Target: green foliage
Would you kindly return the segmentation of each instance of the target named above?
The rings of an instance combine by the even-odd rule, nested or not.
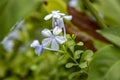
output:
[[[92,61],[89,67],[89,71],[88,76],[89,74],[88,80],[119,80],[120,78],[120,76],[117,74],[120,74],[119,69],[120,71],[119,65],[120,67],[120,56],[119,52],[120,54],[120,49],[112,45],[108,45],[110,46],[107,46],[96,52],[96,55],[94,56]]]
[[[76,64],[72,63],[67,63],[66,66],[66,68],[70,68],[74,66]]]
[[[78,59],[82,56],[80,56],[83,51],[81,50],[76,50],[74,54],[74,59]]]
[[[21,53],[15,53],[5,54],[4,59],[2,60],[0,60],[0,71],[1,71],[0,75],[0,79],[3,80],[47,80],[45,79],[52,80],[56,80],[56,79],[58,80],[62,79],[60,80],[66,80],[68,75],[70,74],[70,72],[64,68],[64,64],[66,63],[66,60],[59,60],[57,55],[49,52],[46,52],[44,53],[40,56],[39,57],[34,54],[33,51],[29,50],[29,51],[23,54]]]
[[[78,46],[83,46],[85,44],[82,42],[77,43]]]
[[[119,34],[120,30],[120,27],[110,27],[110,28],[98,31],[100,34],[101,34],[110,41],[116,45],[120,47],[120,42],[119,44],[120,38],[120,32]]]
[[[74,40],[74,36],[71,37],[70,35],[67,35],[68,42],[67,40],[66,45],[73,53],[74,51],[74,46],[76,45]]]
[[[31,14],[35,6],[38,1],[39,0],[22,0],[18,1],[14,0],[1,0],[0,7],[0,25],[1,27],[0,32],[1,36],[0,37],[0,42],[2,40],[4,36],[8,33],[13,25],[15,25],[16,22],[22,19]]]
[[[101,19],[97,19],[99,20],[104,20],[105,21],[104,25],[106,24],[110,26],[119,26],[117,27],[108,27],[107,29],[99,30],[98,32],[111,42],[112,46],[100,41],[100,46],[97,48],[97,52],[95,54],[90,50],[84,50],[84,43],[80,41],[78,43],[74,40],[76,39],[75,35],[67,35],[67,42],[60,47],[60,51],[56,52],[44,51],[40,56],[36,56],[34,52],[30,47],[30,43],[35,39],[41,40],[43,38],[41,35],[40,31],[44,28],[50,28],[51,26],[51,20],[47,21],[44,20],[44,17],[53,10],[59,10],[62,12],[67,13],[67,7],[69,0],[15,0],[1,0],[0,3],[0,42],[9,33],[15,30],[16,30],[16,23],[20,21],[21,20],[25,20],[25,23],[21,26],[24,26],[18,30],[19,35],[20,39],[15,38],[9,39],[6,43],[6,46],[11,47],[7,42],[9,42],[9,40],[12,40],[14,44],[12,51],[9,51],[5,50],[4,46],[0,44],[0,80],[88,80],[101,80],[119,80],[120,78],[119,73],[120,75],[120,53],[120,42],[119,44],[120,38],[120,27],[119,29],[120,23],[120,9],[119,11],[120,4],[120,0],[90,0],[92,4],[97,11],[98,11],[97,16],[98,15],[102,14]],[[81,9],[77,6],[76,10],[77,9],[84,10],[84,12],[91,13],[85,8],[90,6],[83,4],[83,0],[79,0],[79,5]],[[66,24],[70,24],[70,26],[73,26],[72,22],[66,22]],[[84,36],[82,40],[87,39],[86,35]],[[97,40],[91,40],[94,44]],[[14,29],[12,31],[11,29],[14,25]],[[107,47],[101,47],[101,45],[105,46]],[[74,14],[79,16],[79,14]],[[94,17],[97,15],[92,15]],[[94,46],[99,46],[95,44]],[[87,20],[85,19],[84,23]],[[92,10],[95,10],[92,8],[91,6]],[[101,44],[102,42],[104,45]],[[116,46],[112,45],[115,44]]]
[[[102,13],[105,19],[105,22],[108,24],[113,26],[114,25],[120,25],[120,19],[119,21],[120,18],[119,13],[120,15],[120,10],[119,9],[120,5],[120,1],[118,0],[97,0],[97,2],[92,4],[94,5],[95,9],[96,8],[98,12]]]
[[[72,36],[68,35],[67,36],[67,41],[63,47],[63,49],[62,49],[64,54],[63,55],[67,56],[68,60],[68,62],[67,62],[65,67],[73,70],[74,71],[70,74],[72,75],[69,75],[69,79],[71,80],[76,79],[80,79],[78,78],[85,80],[87,79],[87,72],[89,64],[90,63],[92,59],[93,53],[91,50],[84,50],[82,49],[83,43],[84,42],[79,42],[77,43],[73,40],[75,40],[75,36],[73,34]],[[74,69],[79,68],[76,70]],[[85,76],[82,75],[86,74],[85,75]]]
[[[87,63],[88,64],[87,62],[81,62],[79,66],[80,68],[84,68],[88,67]]]
[[[91,50],[88,50],[84,51],[84,52],[82,56],[82,61],[86,60],[87,61],[91,61],[92,55],[93,57],[93,52]]]

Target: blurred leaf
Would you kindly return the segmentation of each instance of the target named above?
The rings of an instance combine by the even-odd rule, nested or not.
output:
[[[82,55],[82,61],[87,60],[85,61],[90,61],[93,55],[93,52],[90,50],[86,50]]]
[[[120,78],[119,73],[120,75],[120,66],[119,68],[120,64],[120,49],[112,45],[108,45],[110,46],[107,46],[103,48],[97,52],[96,53],[96,54],[93,59],[89,67],[88,80],[119,80]]]
[[[66,5],[64,1],[60,0],[47,0],[47,4],[45,5],[44,6],[47,11],[50,12],[53,10],[60,10],[62,12],[66,13]]]
[[[4,62],[0,59],[0,77],[4,77],[6,73],[7,69],[7,68]]]
[[[75,41],[73,40],[68,40],[66,43],[69,49],[73,52],[74,52]]]
[[[84,62],[80,63],[79,67],[82,68],[86,68],[88,66],[87,63],[88,62]]]
[[[120,1],[116,0],[97,0],[100,1],[94,4],[94,5],[97,10],[101,13],[103,13],[104,16],[107,23],[113,25],[120,25],[120,19],[119,21],[120,17],[120,8],[119,10],[120,6]]]
[[[0,3],[0,28],[1,26],[0,32],[1,36],[0,37],[0,42],[4,36],[9,32],[11,27],[14,25],[15,25],[16,22],[24,18],[26,17],[24,16],[28,16],[31,12],[35,6],[38,1],[39,0],[19,0],[21,1],[13,0],[2,0],[2,3]]]
[[[10,77],[3,79],[5,80],[19,80],[16,76],[12,76]]]
[[[76,50],[78,51],[75,51],[74,56],[75,59],[79,59],[80,58],[80,54],[84,51],[80,50]]]
[[[82,42],[78,42],[77,45],[79,46],[83,46],[85,44]]]
[[[112,42],[116,45],[120,47],[120,27],[110,27],[110,28],[98,31],[98,32],[110,41]]]
[[[79,72],[74,72],[70,74],[68,78],[70,79],[68,80],[74,80],[77,74],[78,76]]]
[[[70,68],[74,66],[76,64],[72,63],[67,63],[65,67],[68,68]]]

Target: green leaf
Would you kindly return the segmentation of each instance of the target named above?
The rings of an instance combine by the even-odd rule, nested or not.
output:
[[[66,43],[67,47],[73,52],[74,52],[75,41],[73,40],[68,40]]]
[[[0,42],[4,36],[8,33],[13,25],[15,25],[16,22],[24,18],[29,15],[30,15],[31,11],[35,8],[36,2],[37,4],[38,0],[18,0],[20,1],[14,0],[2,0],[2,3],[0,3],[0,28],[1,26],[0,32],[1,36],[0,37]]]
[[[83,62],[81,63],[80,63],[79,67],[82,68],[86,68],[88,66],[87,62]]]
[[[69,75],[68,79],[69,77],[69,80],[71,80],[75,79],[76,76],[79,75],[79,72],[73,72]]]
[[[74,66],[76,64],[72,63],[67,63],[65,66],[66,68],[70,68]]]
[[[74,56],[75,59],[79,59],[80,58],[80,54],[84,51],[80,50],[76,50],[78,51],[75,51]]]
[[[88,80],[120,80],[120,75],[119,77],[120,71],[120,66],[119,68],[120,64],[120,49],[112,45],[108,45],[110,46],[107,46],[103,48],[97,52],[96,53],[96,54],[93,59],[89,67],[89,71],[88,73],[89,77],[88,75]]]
[[[97,3],[93,3],[94,6],[98,11],[99,12],[103,14],[106,22],[108,23],[106,24],[116,25],[120,25],[120,19],[119,21],[120,17],[120,14],[119,16],[120,12],[119,8],[120,6],[120,1],[118,0],[98,0],[98,2]]]
[[[83,46],[85,44],[82,42],[78,42],[77,45],[79,46]]]
[[[120,27],[110,27],[110,28],[98,31],[98,32],[110,41],[112,42],[116,45],[120,47]]]
[[[92,55],[93,57],[93,52],[91,50],[87,50],[83,52],[85,53],[82,54],[82,61],[85,61],[83,60],[87,61],[91,61]]]

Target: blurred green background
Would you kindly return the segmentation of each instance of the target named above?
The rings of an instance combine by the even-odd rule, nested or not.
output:
[[[0,80],[85,80],[87,79],[79,79],[79,77],[74,78],[74,79],[69,77],[73,73],[77,71],[78,70],[74,68],[70,69],[65,68],[65,64],[68,62],[68,58],[60,59],[61,55],[56,52],[46,51],[39,56],[35,55],[34,49],[30,48],[30,45],[32,41],[36,39],[40,40],[44,37],[40,35],[43,28],[51,28],[51,20],[47,21],[44,20],[44,17],[48,14],[53,10],[59,10],[64,13],[66,14],[70,14],[70,10],[68,8],[68,4],[71,0],[0,0],[0,43],[1,41],[0,48]],[[105,40],[97,37],[93,34],[96,34],[96,29],[94,27],[92,30],[91,21],[89,24],[89,21],[93,20],[99,26],[100,26],[96,19],[95,15],[89,10],[89,6],[86,6],[86,3],[82,0],[78,0],[77,4],[74,8],[76,9],[76,13],[73,13],[73,16],[79,16],[71,22],[65,22],[74,28],[75,29],[81,29],[77,31],[84,36],[82,40],[87,44],[87,49],[93,49],[97,54],[101,53],[100,58],[98,54],[94,59],[93,57],[93,61],[90,67],[90,72],[89,70],[90,77],[88,80],[99,80],[100,77],[103,77],[100,80],[120,80],[120,79],[119,75],[112,75],[115,76],[110,79],[110,77],[114,71],[114,68],[112,71],[110,67],[117,68],[114,73],[119,74],[119,68],[117,67],[120,63],[115,65],[112,63],[115,63],[120,60],[119,56],[120,42],[119,44],[120,38],[120,6],[120,0],[90,0],[90,1],[92,5],[98,12],[99,16],[107,26],[109,28],[105,29],[98,29],[99,31],[98,30],[99,35],[105,36]],[[85,25],[78,25],[74,23],[78,21],[83,23],[81,24],[86,24],[88,28],[84,28],[82,32],[81,28],[79,28]],[[80,13],[84,13],[88,16],[85,16]],[[81,15],[83,16],[82,17],[80,21],[79,18]],[[105,46],[110,46],[103,49],[102,49]],[[93,69],[97,66],[98,64],[97,69]],[[67,32],[71,34],[70,30]],[[104,58],[103,61],[99,59]],[[81,40],[81,36],[80,38],[79,42]],[[113,56],[112,58],[113,54],[115,54],[114,57]],[[105,64],[100,64],[102,63],[107,63]],[[107,76],[103,74],[108,74]],[[82,75],[76,74],[80,76]],[[106,53],[106,55],[103,54]]]

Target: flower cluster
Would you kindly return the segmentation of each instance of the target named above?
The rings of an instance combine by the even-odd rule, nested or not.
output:
[[[61,13],[58,11],[52,11],[52,13],[44,17],[46,18],[43,19],[48,20],[51,18],[52,20],[52,29],[51,30],[47,29],[42,30],[42,32],[41,32],[43,36],[47,37],[46,38],[42,40],[41,45],[38,40],[34,40],[32,44],[31,43],[31,47],[35,48],[35,51],[37,55],[40,55],[44,50],[45,49],[49,50],[58,51],[59,49],[59,44],[62,44],[67,41],[66,36],[66,29],[65,28],[63,19],[70,20],[72,19],[72,16],[70,15],[68,16],[63,13]],[[62,31],[64,32],[63,35],[61,35]]]

